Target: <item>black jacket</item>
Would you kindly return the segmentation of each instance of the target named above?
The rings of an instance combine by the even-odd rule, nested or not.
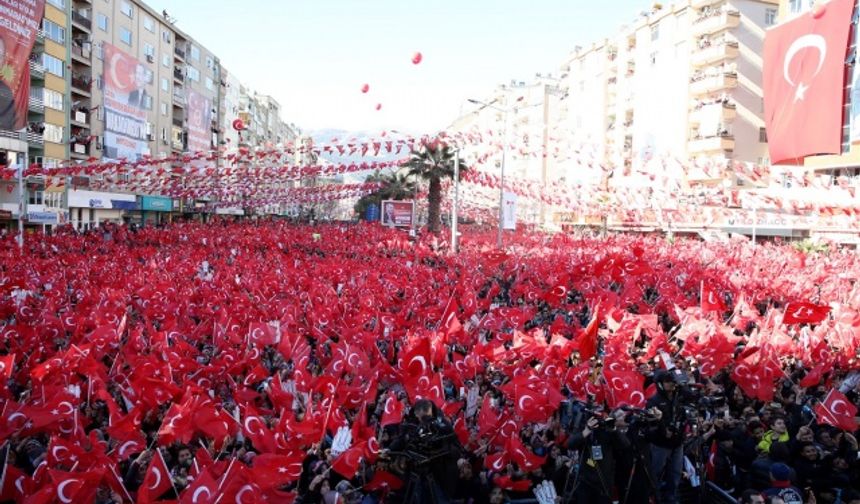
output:
[[[571,449],[581,450],[580,467],[582,481],[596,488],[610,492],[615,485],[615,478],[617,461],[629,455],[629,451],[631,447],[630,442],[626,435],[616,430],[608,430],[604,428],[599,428],[587,437],[583,436],[582,432],[574,432],[567,446]],[[602,457],[598,456],[594,453],[596,446],[599,446]]]
[[[658,388],[658,392],[648,400],[646,407],[649,409],[655,407],[661,411],[662,415],[657,427],[653,432],[649,440],[654,445],[665,448],[677,448],[683,445],[685,425],[683,419],[683,411],[677,399],[670,398],[666,393]],[[676,389],[675,394],[680,393]]]

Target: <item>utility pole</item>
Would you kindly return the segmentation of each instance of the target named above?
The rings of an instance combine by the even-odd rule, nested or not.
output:
[[[452,237],[451,239],[452,249],[455,254],[458,253],[458,213],[459,191],[459,176],[460,154],[459,146],[455,151],[454,170],[454,189],[452,209],[452,218],[451,229]]]

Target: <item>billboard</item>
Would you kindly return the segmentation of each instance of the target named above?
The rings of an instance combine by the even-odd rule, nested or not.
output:
[[[147,134],[147,110],[151,108],[152,98],[146,88],[152,82],[152,74],[139,60],[110,44],[104,42],[104,92],[105,132],[104,139],[105,157],[112,159],[126,159],[135,161],[149,153]]]
[[[27,126],[27,113],[29,105],[30,81],[29,59],[45,8],[45,0],[0,0],[0,130],[20,130]]]
[[[401,201],[385,200],[381,202],[382,212],[381,217],[383,225],[397,227],[413,227],[414,219],[414,201]]]
[[[188,90],[187,97],[188,151],[192,152],[211,151],[212,128],[211,123],[212,117],[210,100],[201,94],[192,90]]]

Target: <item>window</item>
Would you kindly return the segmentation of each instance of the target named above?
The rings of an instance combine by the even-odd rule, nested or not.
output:
[[[790,0],[789,2],[790,12],[794,14],[804,12],[810,8],[811,8],[814,3],[814,0]]]
[[[120,11],[125,15],[130,18],[133,18],[134,12],[134,8],[128,1],[124,0],[121,3],[120,7]]]
[[[189,65],[187,68],[186,72],[187,78],[196,82],[199,82],[200,78],[200,72],[194,67]]]
[[[172,60],[171,56],[168,54],[164,54],[162,58],[162,65],[167,68],[171,67]]]
[[[199,48],[192,44],[190,46],[190,50],[191,58],[197,61],[199,61],[200,57],[200,52]]]
[[[212,57],[208,56],[206,58],[206,65],[208,69],[210,69],[214,70],[215,66],[214,60]]]
[[[170,44],[171,42],[171,35],[169,31],[167,30],[163,30],[162,33],[162,38],[165,43]]]
[[[49,4],[53,5],[58,8],[62,10],[66,9],[65,8],[65,0],[47,0]]]
[[[109,18],[104,14],[98,12],[97,18],[97,22],[99,29],[105,32],[109,32],[108,31]]]
[[[132,32],[126,28],[122,27],[120,29],[120,39],[128,45],[130,46],[132,43]]]
[[[31,205],[42,205],[44,200],[44,191],[38,190],[30,191],[28,203]]]
[[[205,83],[207,89],[212,90],[214,89],[214,83],[212,79],[208,77],[207,76]]]
[[[44,140],[47,141],[57,143],[63,143],[64,136],[63,131],[64,127],[52,124],[46,123],[44,125],[45,129],[43,135]]]
[[[154,57],[155,55],[155,47],[148,43],[144,43],[144,52],[145,56],[149,56]]]
[[[161,81],[161,89],[164,91],[169,91],[169,84],[167,78],[162,78]]]
[[[49,89],[43,89],[43,98],[45,106],[56,110],[63,111],[64,109],[64,95],[56,91]]]
[[[775,25],[776,23],[777,14],[778,10],[770,8],[765,10],[765,20],[764,25],[767,27]]]
[[[152,110],[153,104],[152,96],[148,95],[144,95],[144,108],[147,110]]]
[[[659,38],[659,24],[655,24],[655,25],[651,27],[651,41],[657,41]]]
[[[148,16],[144,16],[143,25],[144,23],[144,28],[148,31],[154,34],[155,28],[154,20]]]
[[[759,130],[759,142],[764,143],[768,142],[767,141],[767,137],[766,128],[762,127]]]
[[[655,51],[650,54],[650,63],[652,66],[657,64],[657,52]]]
[[[163,102],[159,105],[161,105],[161,115],[163,116],[167,116],[168,109],[167,104],[166,102]]]
[[[47,71],[59,77],[64,77],[64,71],[65,67],[63,61],[57,58],[43,52],[43,67],[44,65]]]
[[[65,29],[54,23],[46,19],[43,22],[43,30],[45,31],[46,37],[53,41],[63,45],[65,44]]]

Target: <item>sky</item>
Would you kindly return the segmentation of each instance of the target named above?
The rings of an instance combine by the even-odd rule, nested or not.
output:
[[[147,0],[159,13],[165,8],[180,28],[216,54],[225,68],[257,92],[273,96],[283,107],[284,119],[307,132],[324,129],[372,132],[394,130],[412,134],[432,133],[445,128],[462,113],[473,109],[466,99],[488,97],[496,86],[511,80],[528,81],[538,73],[556,73],[576,45],[587,46],[606,37],[652,5],[646,0],[437,0],[421,2],[398,0]],[[424,59],[418,66],[412,63],[413,54],[420,51]],[[371,88],[366,95],[360,91],[365,82]]]

